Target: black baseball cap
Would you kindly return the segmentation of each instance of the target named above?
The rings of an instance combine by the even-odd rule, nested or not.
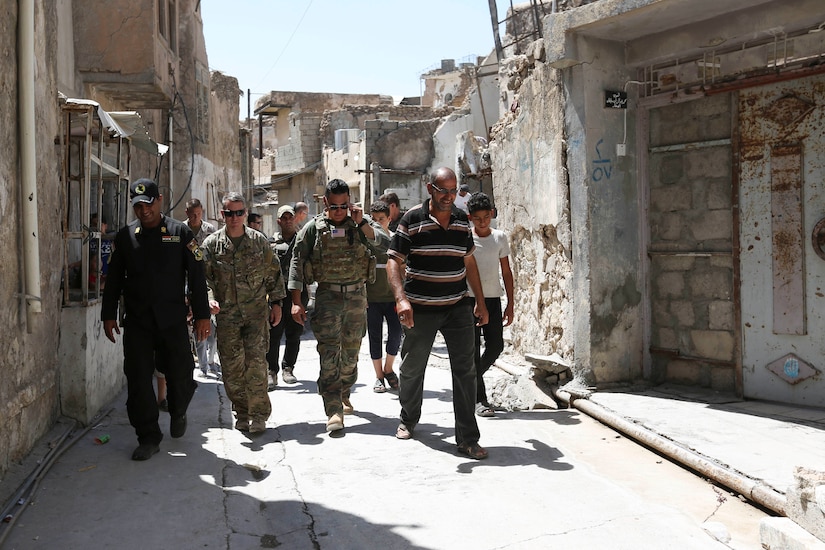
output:
[[[153,180],[146,178],[141,178],[130,185],[130,195],[132,206],[134,206],[138,203],[144,203],[151,204],[160,196],[157,184]]]

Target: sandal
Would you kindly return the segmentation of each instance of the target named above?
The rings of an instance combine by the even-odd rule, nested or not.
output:
[[[385,393],[386,391],[385,383],[383,378],[379,378],[381,379],[377,379],[373,387],[373,391],[376,393]]]
[[[476,405],[475,414],[480,417],[495,417],[495,411],[488,405],[480,403]]]
[[[399,388],[399,383],[397,375],[392,371],[384,374],[385,378],[389,385],[391,389],[396,390]]]
[[[488,451],[482,447],[477,443],[469,444],[465,443],[458,446],[458,451],[462,454],[467,456],[473,459],[478,460],[486,459],[488,456]]]

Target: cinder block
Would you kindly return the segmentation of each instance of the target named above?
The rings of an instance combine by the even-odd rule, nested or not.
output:
[[[670,303],[669,310],[676,320],[678,325],[685,327],[692,327],[695,321],[694,317],[693,302],[682,300],[675,300]]]
[[[670,328],[659,328],[654,334],[658,336],[658,340],[654,340],[654,345],[664,348],[671,349],[678,349],[678,340],[675,331]]]
[[[683,273],[679,272],[666,272],[657,276],[654,282],[654,286],[657,291],[656,294],[661,297],[681,297],[684,295],[685,287],[685,278]]]
[[[712,330],[718,330],[733,331],[733,326],[734,312],[733,303],[728,301],[713,301],[708,306],[708,327]]]
[[[709,210],[725,210],[731,208],[732,196],[731,182],[729,177],[727,177],[707,182],[706,201],[706,205]]]
[[[651,212],[667,212],[688,210],[692,208],[692,194],[690,189],[685,187],[671,186],[652,189],[650,193],[650,206]]]
[[[703,212],[701,216],[693,220],[690,227],[691,233],[697,241],[703,241],[719,239],[731,239],[732,231],[732,214],[730,210],[715,210]]]
[[[731,178],[731,151],[729,146],[721,146],[719,147],[705,148],[689,152],[686,156],[685,167],[686,175],[689,180],[707,180],[713,178]],[[703,124],[706,119],[702,118]]]
[[[691,330],[692,355],[722,360],[733,360],[734,340],[732,333],[727,331]]]
[[[654,266],[662,271],[687,271],[693,269],[695,262],[695,257],[687,256],[662,256],[654,258]]]
[[[683,156],[680,154],[678,155],[667,155],[660,159],[658,170],[660,182],[664,184],[673,184],[679,182],[683,178],[684,174]]]
[[[710,371],[711,381],[711,389],[721,392],[735,392],[735,373],[733,367],[719,366],[712,366]]]
[[[699,300],[706,299],[730,300],[732,291],[732,272],[728,269],[709,269],[702,271],[697,271],[690,279],[690,291],[695,299]]]
[[[666,371],[666,379],[673,382],[683,383],[691,385],[698,385],[702,376],[702,366],[692,361],[676,360],[669,361]]]
[[[678,213],[667,213],[656,215],[651,213],[651,238],[653,242],[662,241],[669,241],[678,240],[681,236],[683,228],[685,224],[682,215]]]

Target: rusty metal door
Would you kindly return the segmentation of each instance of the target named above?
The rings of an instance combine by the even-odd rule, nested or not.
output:
[[[825,215],[825,75],[742,90],[739,94],[739,158],[741,311],[743,348],[742,366],[743,388],[746,397],[820,407],[825,406],[825,275],[825,253],[814,247],[814,230]]]

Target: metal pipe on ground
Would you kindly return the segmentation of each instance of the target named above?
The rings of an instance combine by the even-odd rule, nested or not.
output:
[[[555,396],[578,410],[637,441],[661,453],[667,457],[704,475],[716,482],[737,492],[752,501],[778,514],[785,516],[786,499],[784,495],[765,485],[724,467],[665,438],[614,413],[587,399],[577,399],[568,392],[559,389]]]

